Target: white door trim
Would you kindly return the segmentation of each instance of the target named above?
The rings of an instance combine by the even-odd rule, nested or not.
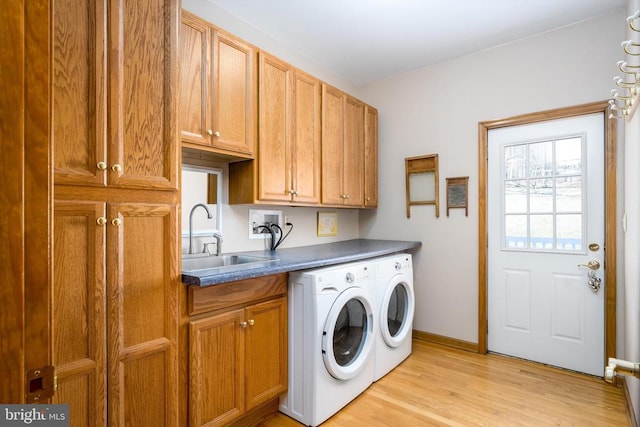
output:
[[[525,124],[602,112],[605,118],[605,226],[605,262],[606,266],[605,313],[605,359],[616,356],[616,216],[616,150],[615,119],[609,119],[609,105],[606,100],[592,103],[522,115],[496,120],[478,123],[479,158],[478,189],[479,198],[478,203],[478,248],[479,252],[478,269],[478,353],[487,353],[487,291],[487,265],[488,260],[487,245],[487,146],[489,129]]]

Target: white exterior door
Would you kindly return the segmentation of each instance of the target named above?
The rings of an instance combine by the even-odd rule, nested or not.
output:
[[[603,374],[604,354],[604,115],[599,113],[582,116],[490,130],[488,137],[488,350],[599,376]]]

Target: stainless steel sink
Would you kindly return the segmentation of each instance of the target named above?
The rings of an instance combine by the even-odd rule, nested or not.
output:
[[[182,260],[182,270],[183,274],[187,274],[191,273],[200,275],[205,274],[213,274],[236,269],[261,266],[267,263],[277,261],[277,259],[268,258],[256,256],[242,255],[231,255],[209,256],[203,255],[184,257]]]

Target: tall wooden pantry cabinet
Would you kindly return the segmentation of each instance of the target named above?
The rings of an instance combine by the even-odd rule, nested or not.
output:
[[[51,401],[70,404],[70,423],[75,426],[128,425],[143,426],[182,425],[184,412],[179,394],[179,312],[183,292],[179,273],[178,198],[179,153],[176,127],[177,39],[179,8],[178,0],[52,0],[50,55],[51,84],[50,125],[54,177],[53,264],[50,323],[52,364],[56,367],[58,389]]]

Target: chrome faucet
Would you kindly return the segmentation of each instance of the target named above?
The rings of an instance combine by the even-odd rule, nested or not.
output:
[[[213,233],[213,236],[216,240],[216,256],[220,256],[222,251],[221,246],[223,240],[222,238],[222,234],[219,232],[217,231]]]
[[[193,214],[196,209],[196,208],[200,207],[204,208],[207,213],[208,219],[212,219],[213,217],[207,206],[204,204],[200,203],[193,206],[190,212],[189,219],[189,247],[188,254],[193,254],[193,227],[192,220]]]
[[[216,256],[220,256],[221,255],[221,251],[222,235],[219,231],[214,231],[213,236],[216,240],[215,245],[216,243]],[[212,255],[209,251],[209,245],[214,244],[214,242],[206,242],[203,244],[203,248],[202,253],[207,253],[205,254]]]

